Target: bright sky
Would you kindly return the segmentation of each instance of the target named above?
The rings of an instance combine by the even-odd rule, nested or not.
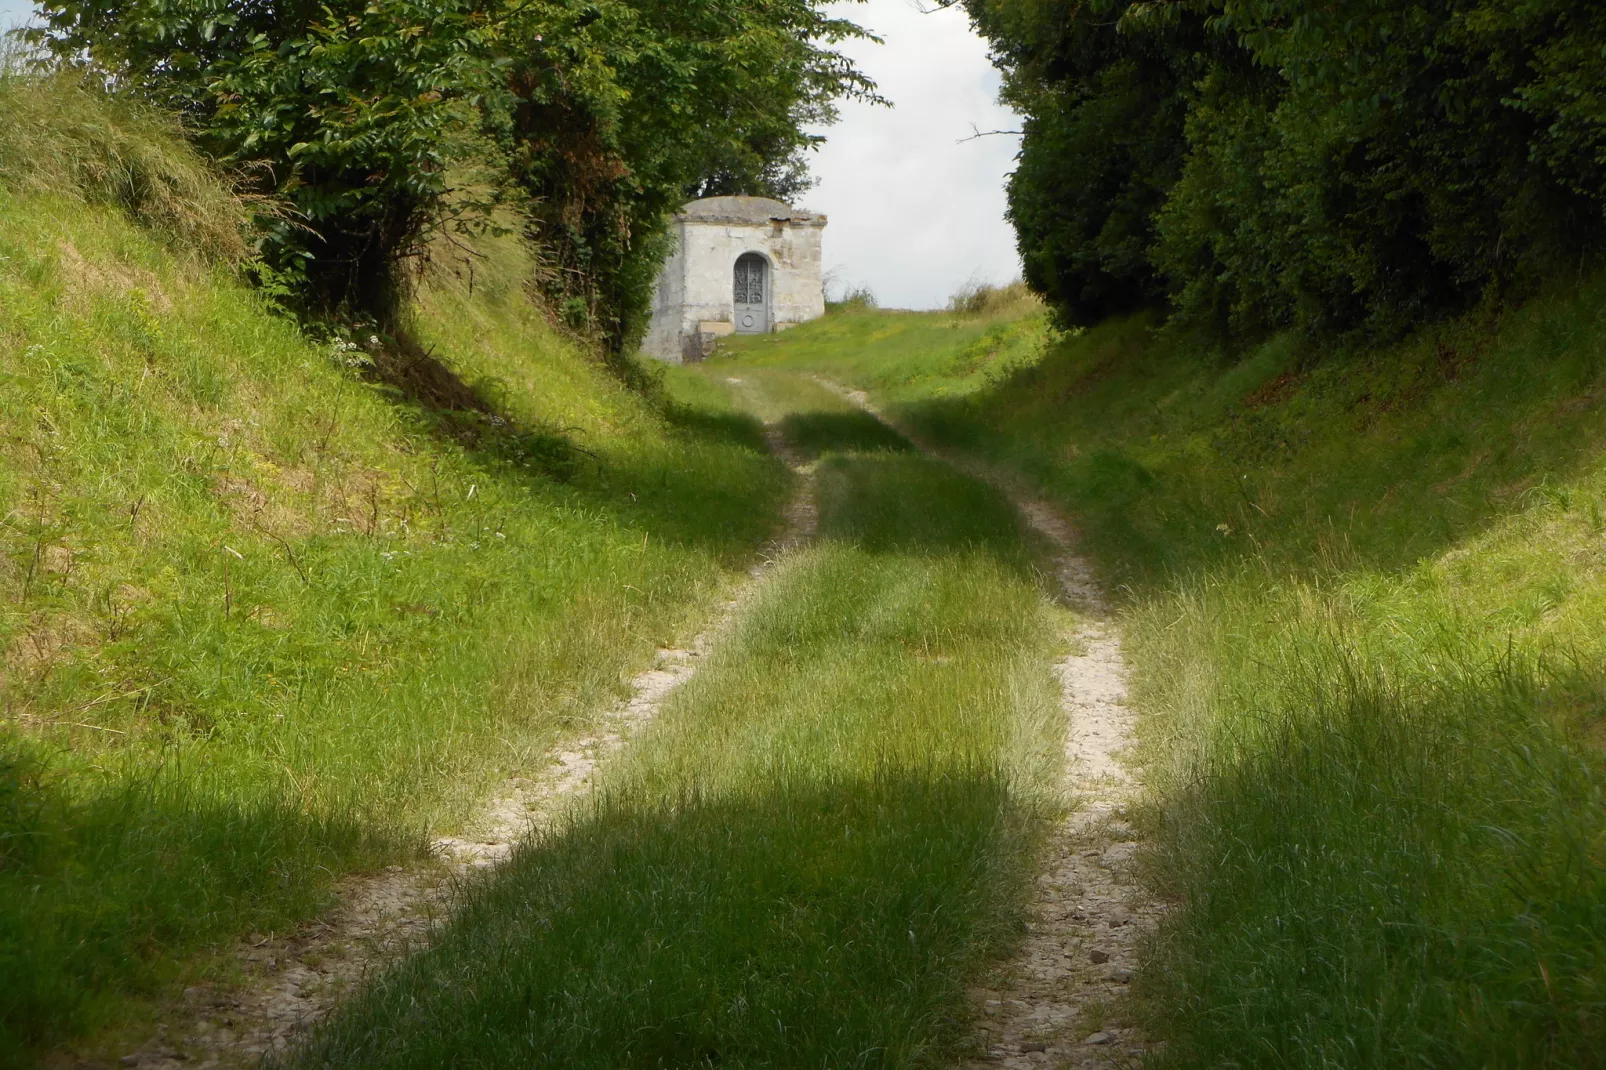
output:
[[[812,166],[820,184],[801,198],[804,206],[826,214],[825,264],[840,291],[844,285],[868,284],[884,307],[938,308],[968,280],[1003,283],[1020,275],[1013,233],[1004,218],[1004,183],[1013,166],[1018,137],[994,136],[957,144],[977,128],[983,131],[1018,129],[1019,119],[998,103],[999,77],[963,12],[954,8],[923,14],[919,0],[872,0],[832,4],[832,11],[866,26],[886,41],[881,46],[856,41],[845,48],[894,104],[892,109],[847,104]]]
[[[854,41],[844,49],[879,83],[882,95],[893,101],[893,109],[848,104],[812,164],[820,184],[802,197],[802,206],[829,215],[824,260],[837,292],[851,285],[869,285],[885,307],[936,308],[967,281],[1008,282],[1020,273],[1012,232],[1004,218],[1004,185],[1019,139],[1000,135],[957,144],[976,127],[983,131],[1017,129],[1018,119],[997,103],[998,77],[963,12],[955,8],[922,14],[922,0],[870,0],[832,4],[833,11],[863,24],[886,40],[884,46]],[[0,29],[21,21],[32,6],[27,0],[0,0]]]
[[[0,31],[8,29],[25,20],[26,16],[31,13],[32,4],[26,0],[0,0]]]

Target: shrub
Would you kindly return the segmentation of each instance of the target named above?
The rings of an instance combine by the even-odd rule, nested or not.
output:
[[[827,298],[827,313],[860,312],[870,311],[879,307],[878,300],[869,284],[859,284],[851,288],[845,288],[840,297],[834,300]]]
[[[949,311],[966,316],[993,316],[1024,311],[1030,308],[1040,306],[1037,298],[1021,279],[1001,286],[974,281],[967,283],[949,299]]]
[[[262,269],[314,307],[389,311],[398,261],[418,253],[431,228],[475,211],[473,199],[450,198],[449,169],[472,151],[479,110],[497,99],[491,6],[480,0],[395,0],[379,6],[360,0],[242,4],[211,0],[176,5],[157,0],[44,0],[44,27],[29,34],[67,65],[89,68],[117,85],[179,113],[206,152],[245,175],[255,190],[285,198],[294,214],[260,218]]]
[[[1606,12],[1562,0],[1358,0],[1337,5],[1313,0],[1181,0],[1175,3],[1059,0],[1024,7],[999,0],[964,0],[1006,74],[1005,97],[1027,116],[1020,165],[1010,185],[1010,207],[1029,283],[1070,323],[1089,323],[1139,307],[1169,304],[1185,318],[1228,334],[1253,335],[1291,324],[1317,333],[1395,336],[1417,323],[1516,292],[1589,262],[1606,236]]]

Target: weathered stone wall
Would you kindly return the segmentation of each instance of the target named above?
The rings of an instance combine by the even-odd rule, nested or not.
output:
[[[685,267],[683,227],[677,224],[675,230],[676,243],[660,274],[656,289],[650,327],[642,345],[643,352],[658,359],[679,363],[685,325],[682,310],[685,304]]]
[[[651,327],[642,349],[647,355],[674,363],[705,356],[715,338],[733,332],[733,286],[736,260],[750,251],[763,255],[770,264],[768,293],[770,330],[778,330],[822,316],[825,312],[821,255],[825,218],[796,212],[778,203],[749,198],[720,198],[691,204],[675,221],[676,250],[667,260],[659,280]]]

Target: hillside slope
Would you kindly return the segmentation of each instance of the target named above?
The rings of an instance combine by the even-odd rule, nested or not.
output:
[[[1150,883],[1173,907],[1137,987],[1150,1029],[1169,1042],[1161,1066],[1598,1066],[1606,1056],[1606,762],[1606,280],[1593,278],[1505,313],[1483,313],[1423,331],[1397,348],[1350,354],[1314,350],[1284,336],[1234,359],[1135,319],[1055,338],[1041,317],[859,312],[731,348],[735,366],[809,371],[867,391],[928,438],[1024,472],[1080,521],[1082,542],[1123,597],[1126,646],[1135,666],[1149,788]]]
[[[787,478],[749,422],[643,400],[551,329],[523,293],[532,265],[515,240],[441,246],[418,295],[410,338],[313,341],[235,279],[227,263],[242,256],[237,206],[159,120],[71,87],[0,76],[0,929],[0,1063],[128,1015],[130,995],[159,997],[210,961],[196,954],[252,929],[271,931],[318,910],[341,874],[423,859],[428,836],[463,826],[490,787],[540,761],[556,735],[582,726],[663,643],[696,627],[731,571],[745,564],[772,527]]]

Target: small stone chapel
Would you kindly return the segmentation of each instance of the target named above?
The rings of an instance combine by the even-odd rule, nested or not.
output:
[[[822,232],[827,222],[825,216],[797,211],[775,199],[735,196],[708,198],[687,204],[674,218],[673,229],[677,247],[665,263],[657,285],[651,324],[642,348],[648,356],[676,364],[708,357],[719,338],[729,335],[770,333],[825,315],[821,255]]]

